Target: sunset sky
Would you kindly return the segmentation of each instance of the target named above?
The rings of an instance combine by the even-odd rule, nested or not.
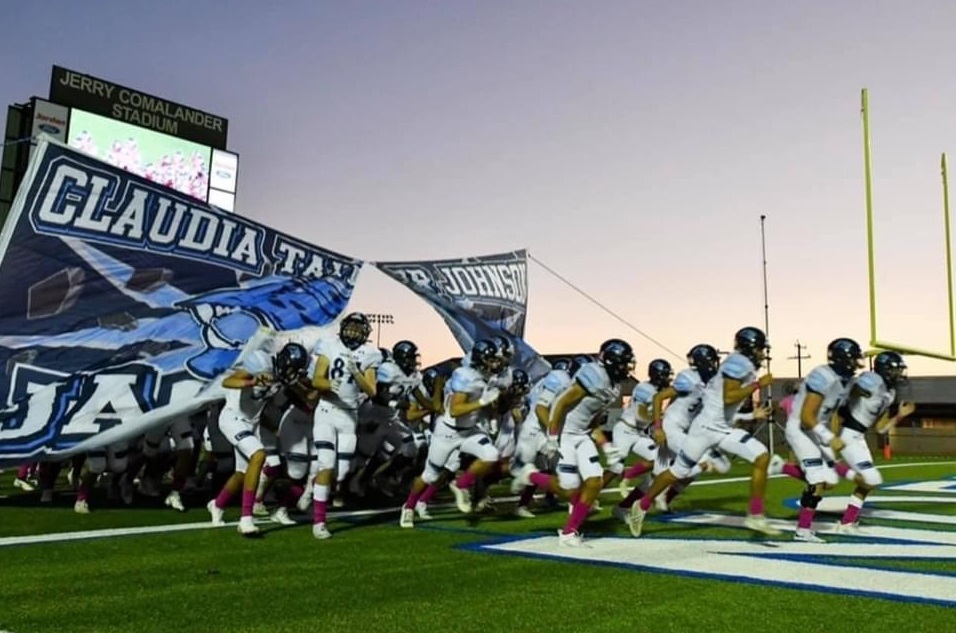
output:
[[[796,375],[795,341],[808,345],[809,365],[825,361],[825,343],[839,335],[869,342],[860,89],[869,87],[874,159],[880,337],[897,343],[944,351],[949,348],[939,153],[956,150],[955,3],[948,1],[661,2],[455,1],[281,2],[270,8],[254,0],[141,2],[6,2],[0,44],[0,95],[8,104],[47,94],[53,63],[228,117],[231,148],[241,154],[237,212],[313,243],[371,261],[430,259],[496,253],[524,247],[641,330],[681,355],[699,341],[727,348],[737,327],[764,324],[759,216],[765,213],[774,375]],[[652,357],[675,359],[531,262],[527,340],[542,353],[595,350],[606,337],[625,337],[637,349],[640,376]],[[369,267],[361,274],[352,308],[396,317],[382,332],[383,345],[407,337],[419,343],[426,363],[461,353],[436,312],[403,287]],[[950,374],[952,363],[911,357],[911,374]]]

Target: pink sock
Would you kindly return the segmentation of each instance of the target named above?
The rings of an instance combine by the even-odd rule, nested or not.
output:
[[[217,496],[215,500],[215,506],[220,509],[224,509],[228,505],[231,498],[232,494],[227,487],[224,487]]]
[[[843,462],[838,462],[834,465],[834,469],[841,478],[845,478],[849,470],[849,466]]]
[[[525,507],[529,506],[533,498],[536,488],[534,485],[530,485],[525,487],[519,499],[518,504],[519,507]]]
[[[29,477],[31,465],[30,464],[26,464],[19,467],[17,473],[17,478],[23,480]]]
[[[281,466],[270,466],[266,465],[262,470],[262,474],[269,478],[275,478],[280,474],[281,470]]]
[[[754,497],[750,499],[749,512],[750,515],[764,515],[764,499],[759,497]]]
[[[174,473],[173,479],[171,485],[173,491],[181,492],[185,485],[186,477],[183,475]]]
[[[291,484],[282,501],[282,506],[289,508],[295,507],[299,499],[304,493],[304,487],[298,484]]]
[[[572,511],[563,530],[562,534],[570,534],[578,531],[581,525],[587,516],[591,506],[592,505],[579,502],[575,502],[573,506]]]
[[[804,529],[808,529],[811,527],[815,511],[813,508],[801,508],[799,512],[798,521],[798,528]]]
[[[456,486],[460,489],[464,490],[469,488],[475,483],[476,477],[471,471],[467,471],[458,478],[456,482]]]
[[[245,490],[242,491],[241,512],[241,517],[252,517],[252,511],[255,501],[255,491]]]
[[[82,485],[78,488],[77,495],[77,501],[84,501],[88,500],[89,492],[88,488]]]
[[[860,512],[861,508],[857,506],[853,505],[848,505],[842,518],[841,521],[842,524],[849,524],[856,523],[858,519]]]
[[[417,504],[421,498],[427,490],[420,492],[416,492],[413,486],[413,488],[408,496],[404,505],[404,509],[414,509]]]
[[[534,472],[529,477],[530,482],[539,488],[547,490],[550,488],[552,478],[548,474],[541,472]]]
[[[573,507],[579,503],[580,496],[580,492],[574,492],[570,497],[569,502]]]
[[[623,477],[626,479],[633,479],[638,477],[651,470],[651,465],[644,463],[638,463],[626,469],[623,473]]]
[[[787,462],[783,465],[782,469],[782,473],[790,477],[800,480],[804,480],[804,474],[800,468],[794,463]]]
[[[323,501],[313,500],[313,524],[323,524],[326,522],[327,506],[327,501]]]
[[[642,496],[639,502],[639,506],[644,512],[648,511],[653,503],[653,498],[645,494],[646,495]]]
[[[417,502],[425,503],[425,504],[429,503],[436,493],[437,495],[438,488],[433,484],[429,484],[421,495]]]

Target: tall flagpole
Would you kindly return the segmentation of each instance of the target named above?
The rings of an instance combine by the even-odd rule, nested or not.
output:
[[[769,315],[769,303],[766,244],[766,234],[765,227],[766,215],[761,214],[760,219],[761,245],[762,259],[763,288],[764,308],[764,331],[769,342],[770,338]],[[769,450],[772,455],[774,452],[774,424],[771,419],[768,424],[769,446]],[[766,366],[769,374],[771,361],[770,354],[767,355]],[[765,401],[771,398],[772,390],[772,386],[768,386],[767,393]]]

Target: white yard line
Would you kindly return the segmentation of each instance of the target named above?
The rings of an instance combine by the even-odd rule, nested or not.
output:
[[[8,537],[0,538],[0,547],[98,539],[125,536],[153,534],[208,529],[217,529],[208,521],[122,528],[115,528]],[[387,508],[338,512],[330,512],[330,518],[343,519],[376,516],[398,512],[401,506]],[[956,461],[936,461],[934,462],[904,463],[881,465],[881,469],[907,468],[956,465]],[[749,477],[728,477],[702,480],[694,483],[694,487],[744,482],[749,481]],[[601,494],[618,494],[619,488],[614,487],[603,490]],[[496,500],[503,502],[515,501],[518,497],[505,497]],[[434,508],[451,508],[454,504],[434,504]],[[237,522],[226,523],[224,527],[235,527]],[[786,475],[777,475],[772,478],[784,478]],[[195,511],[202,512],[203,508],[196,508]],[[268,520],[262,520],[258,523],[268,523]]]

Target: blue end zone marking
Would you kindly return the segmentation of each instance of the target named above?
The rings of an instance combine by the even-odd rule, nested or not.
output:
[[[550,554],[494,549],[498,543],[471,543],[456,546],[457,549],[479,553],[521,557],[561,563],[576,563],[593,566],[697,579],[716,580],[770,587],[775,587],[847,596],[856,596],[881,599],[912,604],[925,604],[948,607],[956,606],[956,597],[952,600],[942,600],[898,595],[871,591],[817,587],[782,581],[773,581],[723,574],[682,570],[664,570],[656,567],[634,563],[613,562],[600,560],[572,559]],[[515,537],[502,542],[513,542],[541,538],[535,535],[524,537]]]

